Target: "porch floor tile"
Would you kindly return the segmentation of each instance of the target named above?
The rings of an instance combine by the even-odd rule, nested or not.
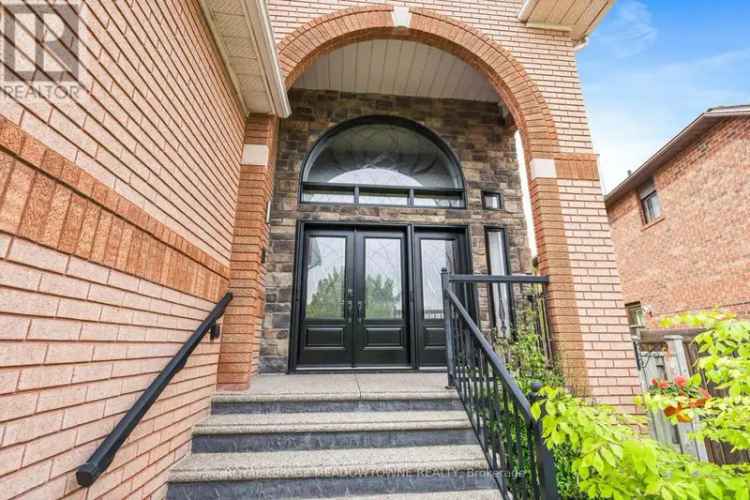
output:
[[[346,374],[265,374],[253,376],[249,389],[241,393],[250,396],[324,396],[351,397],[352,399],[379,398],[383,396],[397,394],[404,395],[408,394],[421,395],[443,395],[455,392],[447,389],[447,373],[372,373],[362,374],[348,373]]]

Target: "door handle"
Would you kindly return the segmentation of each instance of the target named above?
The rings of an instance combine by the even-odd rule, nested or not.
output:
[[[353,305],[351,300],[347,300],[345,301],[344,302],[344,319],[348,321],[351,315],[352,311],[352,305]]]
[[[363,321],[363,315],[364,305],[363,301],[358,301],[357,304],[357,322],[362,323]]]

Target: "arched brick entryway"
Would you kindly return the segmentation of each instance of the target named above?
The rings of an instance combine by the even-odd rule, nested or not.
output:
[[[541,93],[522,66],[508,51],[485,35],[463,23],[424,9],[411,9],[408,27],[397,27],[394,23],[394,7],[386,4],[340,10],[319,18],[302,26],[281,41],[278,48],[281,67],[287,88],[291,87],[297,79],[318,57],[336,48],[356,42],[376,39],[395,38],[420,42],[450,52],[473,66],[486,76],[510,111],[524,138],[524,144],[530,160],[537,158],[553,158],[560,152],[552,115]]]
[[[550,277],[549,298],[549,313],[568,380],[585,386],[589,394],[603,401],[632,409],[632,395],[638,392],[639,386],[605,209],[598,180],[597,156],[584,147],[582,152],[572,152],[570,145],[564,148],[550,110],[541,91],[518,60],[497,42],[464,23],[424,9],[373,5],[365,7],[340,10],[306,23],[281,41],[278,47],[280,61],[287,88],[321,55],[342,46],[361,41],[386,38],[395,38],[421,42],[452,53],[475,67],[486,76],[510,111],[523,135],[541,273]],[[221,367],[231,368],[235,349],[223,346]],[[243,362],[248,356],[243,356],[239,370],[238,386],[247,383],[250,368]],[[257,343],[250,335],[243,335],[243,343]]]

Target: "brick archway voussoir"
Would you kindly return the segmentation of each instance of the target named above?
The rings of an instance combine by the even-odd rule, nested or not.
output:
[[[501,45],[476,29],[462,22],[422,8],[410,9],[410,27],[396,27],[394,23],[394,7],[389,5],[373,5],[339,10],[306,23],[284,38],[278,45],[279,60],[287,88],[291,87],[299,77],[318,57],[339,47],[362,41],[384,38],[394,38],[419,42],[450,52],[474,67],[487,78],[511,113],[523,135],[528,160],[535,158],[550,158],[560,151],[557,134],[551,112],[541,92],[520,63]]]

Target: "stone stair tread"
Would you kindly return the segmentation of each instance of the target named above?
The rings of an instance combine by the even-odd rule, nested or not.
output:
[[[358,476],[448,471],[487,470],[487,463],[479,445],[452,445],[448,446],[436,446],[318,450],[300,451],[274,451],[270,452],[194,454],[188,456],[173,467],[170,474],[170,482],[223,481],[235,481],[265,479],[318,478],[323,477]]]
[[[418,493],[375,495],[339,497],[332,497],[328,500],[465,500],[469,499],[474,500],[493,500],[502,498],[500,492],[495,489],[485,489],[483,490],[448,491],[440,492]]]
[[[442,411],[374,412],[320,412],[314,413],[226,414],[212,415],[194,428],[194,435],[217,434],[306,432],[313,431],[329,432],[342,431],[448,429],[470,429],[470,421],[464,411]]]
[[[416,392],[404,391],[382,392],[330,392],[312,393],[256,394],[244,392],[219,392],[211,399],[215,403],[238,403],[261,402],[280,402],[297,401],[301,402],[340,401],[380,401],[395,400],[399,401],[418,400],[455,400],[459,398],[456,390],[440,390]]]

